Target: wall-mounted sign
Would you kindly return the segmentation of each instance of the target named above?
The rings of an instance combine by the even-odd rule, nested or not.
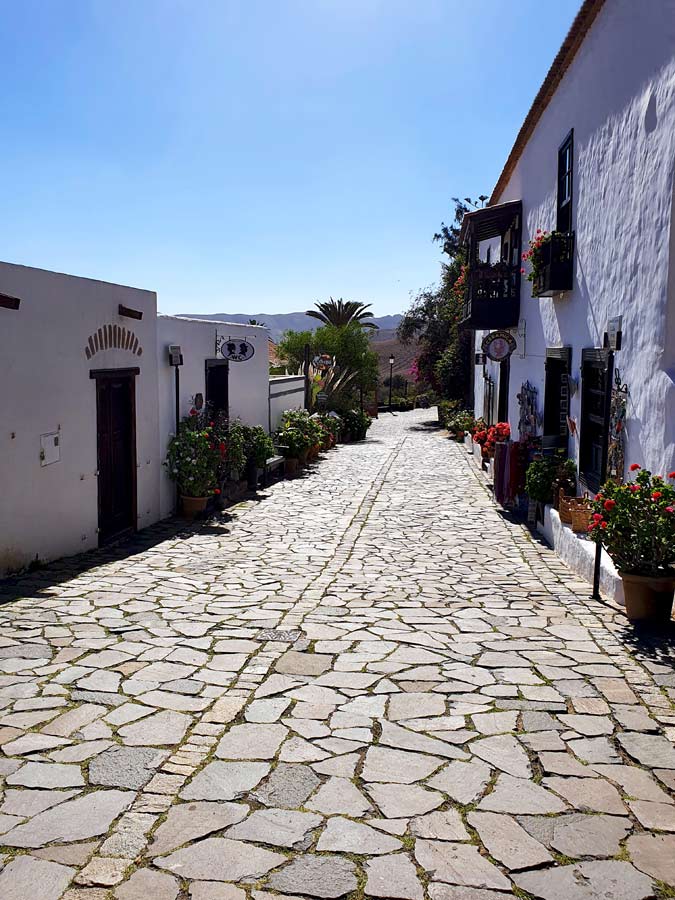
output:
[[[255,350],[254,346],[248,341],[240,339],[223,340],[220,344],[220,352],[223,357],[229,361],[236,361],[234,362],[247,361],[253,357]]]
[[[500,330],[491,332],[483,338],[481,345],[483,351],[490,360],[500,362],[508,358],[514,351],[517,345],[513,336],[508,331]]]
[[[617,351],[621,349],[622,337],[622,315],[608,320],[606,336],[606,346],[613,351]]]
[[[169,365],[175,367],[183,365],[183,357],[180,345],[169,345],[168,349]]]

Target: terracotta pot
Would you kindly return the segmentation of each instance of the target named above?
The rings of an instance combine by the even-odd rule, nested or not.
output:
[[[298,458],[285,458],[284,469],[285,477],[293,477],[297,475],[299,469],[300,463]]]
[[[204,512],[209,498],[207,497],[190,497],[181,495],[181,500],[183,516],[191,521],[198,515]]]
[[[464,439],[464,431],[457,431],[455,434],[455,439],[458,441],[463,441]]]
[[[619,572],[623,582],[626,614],[628,619],[632,622],[668,622],[671,616],[675,589],[675,576],[667,576],[655,577]]]

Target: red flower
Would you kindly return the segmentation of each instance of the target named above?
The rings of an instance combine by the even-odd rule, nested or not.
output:
[[[216,495],[220,495],[221,494],[221,490],[217,488],[212,492]]]
[[[666,506],[668,507],[665,507],[664,511],[672,514],[673,513],[675,512],[675,507],[671,506]]]
[[[662,492],[658,491],[654,491],[652,494],[652,498],[653,500],[657,500],[661,498],[662,494]]]
[[[526,271],[524,267],[521,267],[521,271],[520,269],[521,274],[525,274],[525,270]]]
[[[598,513],[594,513],[592,519],[596,522],[601,522],[603,518],[602,514]]]
[[[631,484],[629,487],[630,491],[634,493],[639,492],[640,488],[640,486],[636,484]]]
[[[630,471],[636,471],[641,469],[641,467],[639,464],[635,463],[630,465]]]
[[[603,529],[606,529],[607,527],[607,522],[603,521],[604,522],[600,523],[600,527]]]
[[[212,427],[214,427],[214,423],[215,424],[212,420],[210,423],[209,421],[209,426]]]
[[[597,501],[599,501],[603,499],[603,495],[601,493],[597,493],[594,499]]]
[[[675,471],[673,471],[668,474],[668,478],[673,479],[675,479]]]
[[[616,502],[612,499],[608,499],[603,503],[605,510],[610,511],[616,506]]]
[[[190,409],[189,414],[191,416],[195,416],[197,415],[197,411],[194,407]]]

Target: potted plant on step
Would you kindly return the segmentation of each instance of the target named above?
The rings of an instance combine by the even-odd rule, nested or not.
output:
[[[668,480],[654,475],[634,463],[629,469],[637,473],[634,483],[618,484],[613,481],[606,482],[594,499],[592,520],[589,530],[593,540],[605,547],[617,568],[623,582],[627,618],[633,622],[646,621],[666,622],[670,620],[675,589],[675,504],[675,471],[669,473]]]
[[[178,432],[170,441],[165,463],[170,477],[177,483],[184,516],[189,519],[193,519],[205,510],[209,498],[220,493],[218,482],[219,471],[222,463],[218,440],[212,424],[202,416],[195,413],[184,418],[179,425]]]
[[[300,461],[302,453],[307,450],[307,440],[305,436],[299,429],[292,426],[289,426],[279,431],[277,435],[277,444],[281,453],[285,459],[285,465],[284,469],[286,477],[293,477],[297,474],[300,467]]]

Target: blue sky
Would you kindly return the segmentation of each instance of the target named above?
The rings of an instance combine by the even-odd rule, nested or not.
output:
[[[282,312],[300,310],[329,295],[372,302],[376,315],[403,311],[412,292],[436,280],[440,255],[430,236],[450,216],[450,197],[490,193],[523,118],[577,11],[579,0],[316,0],[9,0],[0,0],[3,59],[0,104],[2,110],[0,256],[4,260],[157,290],[163,312]]]

